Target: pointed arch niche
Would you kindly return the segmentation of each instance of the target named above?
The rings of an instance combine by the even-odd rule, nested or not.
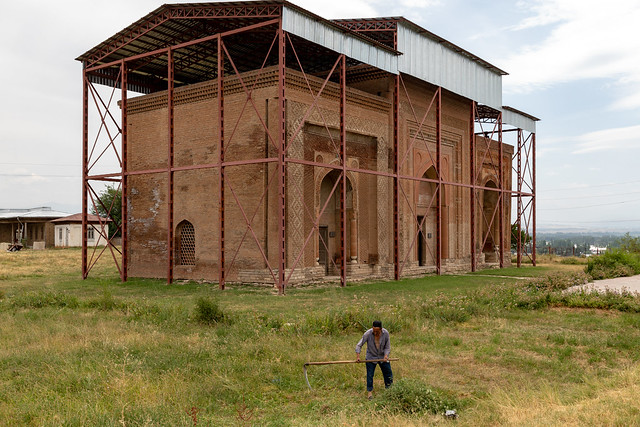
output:
[[[331,275],[336,273],[334,264],[330,261],[340,259],[340,208],[339,187],[331,194],[331,191],[342,173],[336,169],[327,173],[321,180],[317,209],[318,213],[327,200],[331,196],[328,205],[320,218],[317,249],[317,259],[319,264],[325,266],[325,274]],[[348,262],[356,264],[358,260],[358,227],[357,223],[358,211],[357,195],[352,183],[353,177],[347,174],[346,195],[345,199],[346,217],[346,253]]]

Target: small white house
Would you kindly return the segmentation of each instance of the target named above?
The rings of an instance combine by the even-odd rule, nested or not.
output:
[[[78,247],[82,246],[82,213],[72,215],[57,219],[51,222],[55,225],[55,247]],[[103,246],[108,242],[104,236],[108,234],[108,227],[107,225],[110,220],[93,215],[87,215],[87,244],[89,247],[94,246]],[[101,227],[100,220],[102,220],[105,228],[103,233]]]

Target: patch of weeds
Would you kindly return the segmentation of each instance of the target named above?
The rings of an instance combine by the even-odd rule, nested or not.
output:
[[[348,307],[342,307],[339,309],[331,309],[319,314],[315,313],[303,315],[300,325],[296,326],[297,332],[321,335],[336,335],[351,332],[363,332],[370,328],[373,319],[377,319],[381,321],[384,328],[392,333],[397,332],[407,327],[410,322],[405,316],[399,315],[400,309],[400,305],[386,306],[355,305]],[[283,326],[287,326],[286,322]]]
[[[576,272],[572,273],[558,273],[550,274],[540,278],[529,281],[527,287],[545,291],[551,291],[564,290],[574,286],[586,284],[589,280],[589,276],[583,272]]]
[[[515,302],[515,307],[530,310],[537,310],[542,309],[548,307],[551,301],[551,294],[548,292],[537,291],[527,292],[526,291],[521,293],[519,297]]]
[[[640,298],[629,292],[617,292],[613,291],[599,292],[584,290],[573,292],[557,296],[557,304],[572,308],[583,308],[608,309],[632,313],[640,313]]]
[[[640,329],[640,317],[637,316],[632,314],[624,314],[622,318],[622,323],[626,326],[628,326],[636,329]]]
[[[618,350],[631,351],[637,349],[640,344],[640,337],[634,335],[624,334],[615,335],[608,337],[606,342],[606,346],[610,348],[614,348]],[[633,358],[637,359],[638,355]]]
[[[574,350],[572,347],[568,346],[563,346],[565,347],[560,347],[557,351],[557,356],[559,361],[561,362],[565,361],[573,356]]]
[[[225,316],[222,310],[216,301],[208,297],[199,297],[196,302],[196,305],[194,314],[194,318],[197,322],[210,325],[213,324],[218,323],[224,320]]]
[[[160,312],[160,308],[155,304],[149,304],[142,302],[134,301],[130,301],[120,305],[120,310],[127,316],[134,320],[144,319],[142,318],[151,319],[156,318]]]
[[[454,323],[462,323],[467,321],[474,315],[478,313],[479,309],[478,304],[465,295],[453,297],[449,297],[439,294],[434,298],[422,303],[418,308],[421,315],[426,318],[443,324]]]
[[[281,330],[284,326],[289,324],[282,315],[274,316],[269,316],[262,314],[255,317],[254,322],[257,324],[256,327],[261,328],[263,327],[269,330],[276,331]]]
[[[586,258],[581,258],[571,256],[573,257],[568,257],[564,258],[559,261],[560,264],[569,265],[574,265],[587,264],[587,262]]]
[[[3,300],[5,297],[5,293],[4,291],[0,289],[0,300]]]
[[[569,335],[562,333],[555,333],[547,335],[547,340],[557,345],[561,345],[562,346],[566,345],[571,346],[577,346],[580,344],[580,340],[574,335]]]
[[[96,299],[89,300],[85,305],[90,308],[94,308],[98,309],[102,311],[110,311],[115,309],[121,306],[121,303],[114,299],[110,292],[105,290],[102,295],[102,296]]]
[[[57,307],[61,308],[65,307],[74,309],[79,307],[79,302],[76,296],[58,292],[44,291],[31,291],[12,297],[11,306],[15,308],[32,308]]]
[[[587,360],[589,364],[594,364],[602,362],[607,359],[606,358],[606,353],[601,350],[597,348],[589,348],[584,352],[589,356]]]
[[[369,319],[373,318],[367,309],[360,307],[360,310],[353,310],[348,308],[343,310],[330,310],[324,313],[318,314],[313,314],[304,316],[304,322],[301,328],[303,332],[322,335],[334,335],[343,333],[349,331],[362,331],[367,329],[365,325],[369,324]],[[384,328],[387,328],[387,324],[383,321]]]
[[[547,340],[554,343],[555,344],[559,345],[563,345],[566,343],[566,339],[564,335],[562,334],[550,334],[548,335],[547,336]]]
[[[461,403],[446,393],[437,391],[430,388],[425,384],[417,380],[409,379],[400,379],[393,384],[380,398],[380,407],[394,413],[403,413],[415,415],[425,414],[429,413],[434,414],[442,414],[447,410],[457,410],[461,408]]]

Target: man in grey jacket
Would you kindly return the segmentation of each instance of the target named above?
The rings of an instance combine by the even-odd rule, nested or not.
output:
[[[373,322],[372,328],[366,331],[361,339],[357,344],[355,348],[356,356],[356,360],[360,362],[360,354],[362,346],[367,343],[366,360],[384,359],[380,362],[366,362],[367,381],[366,385],[369,399],[372,399],[373,383],[373,378],[376,365],[379,365],[384,378],[385,388],[390,387],[393,382],[393,376],[389,360],[390,348],[390,343],[389,332],[382,327],[381,321],[377,320]]]

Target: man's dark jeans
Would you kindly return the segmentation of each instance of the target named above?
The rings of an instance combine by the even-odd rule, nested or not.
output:
[[[379,365],[383,375],[385,386],[385,388],[389,388],[393,382],[393,376],[391,366],[389,362],[366,362],[367,378],[367,391],[369,392],[373,390],[373,379],[376,365]]]

